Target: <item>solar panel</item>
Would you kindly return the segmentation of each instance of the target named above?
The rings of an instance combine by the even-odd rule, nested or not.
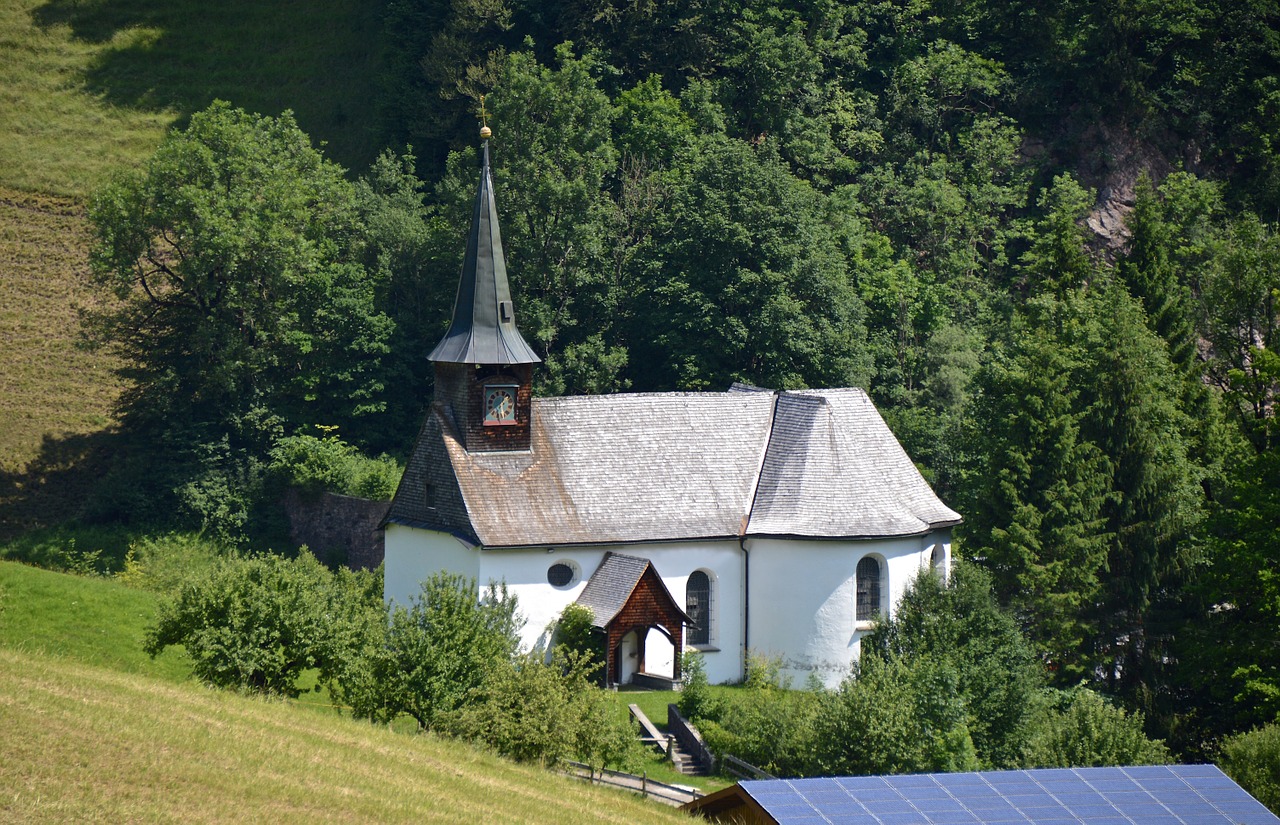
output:
[[[1074,825],[1280,825],[1278,818],[1213,765],[1116,767],[963,773],[748,781],[740,784],[780,825],[809,825],[814,822],[856,825]]]

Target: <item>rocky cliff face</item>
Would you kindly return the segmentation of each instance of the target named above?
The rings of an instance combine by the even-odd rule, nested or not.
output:
[[[1179,166],[1194,171],[1198,163],[1198,154],[1193,147],[1186,147],[1180,160],[1174,161],[1151,141],[1140,138],[1127,128],[1117,128],[1102,124],[1095,124],[1085,129],[1078,140],[1078,162],[1076,174],[1081,183],[1095,191],[1097,198],[1093,209],[1086,219],[1087,226],[1094,234],[1100,251],[1109,256],[1124,246],[1129,238],[1124,222],[1134,205],[1138,181],[1145,174],[1156,186]]]

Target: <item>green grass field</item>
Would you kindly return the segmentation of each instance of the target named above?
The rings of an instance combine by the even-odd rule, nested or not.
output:
[[[31,192],[84,197],[119,167],[136,164],[149,155],[165,131],[219,97],[245,109],[273,115],[292,108],[303,130],[328,145],[328,154],[345,166],[363,169],[378,152],[375,104],[382,3],[356,0],[319,0],[303,5],[239,0],[217,3],[174,0],[9,0],[0,11],[0,186]]]
[[[169,649],[153,660],[142,651],[144,631],[155,619],[158,597],[150,592],[128,588],[112,580],[58,573],[7,561],[0,561],[0,647],[35,655],[48,656],[174,682],[190,679],[191,663],[182,649]]]
[[[248,697],[192,683],[185,653],[170,650],[153,661],[141,652],[142,634],[155,615],[156,595],[111,580],[58,573],[0,561],[0,820],[10,822],[109,821],[280,822],[671,822],[688,820],[664,806],[496,758],[461,743],[402,733],[341,717],[325,706]]]
[[[103,821],[108,822],[427,822],[632,823],[689,821],[673,809],[492,757],[461,744],[423,736],[407,736],[290,703],[263,700],[96,667],[54,657],[0,647],[0,819],[9,822]]]
[[[199,736],[179,744],[156,740],[155,726],[162,724],[166,704],[182,704],[189,726],[216,725],[220,731],[227,723],[199,719],[199,713],[221,713],[230,703],[243,702],[249,716],[276,714],[276,721],[245,721],[245,725],[282,731],[305,729],[307,739],[316,739],[329,723],[336,733],[323,736],[382,754],[397,748],[429,747],[450,752],[447,761],[473,764],[485,772],[496,763],[511,782],[562,782],[539,771],[529,775],[515,766],[480,754],[466,745],[410,734],[411,725],[378,729],[338,714],[325,693],[306,693],[299,701],[255,700],[204,690],[192,680],[190,661],[180,648],[170,648],[154,660],[141,651],[145,630],[154,620],[159,597],[153,592],[127,587],[115,578],[87,577],[54,572],[10,561],[0,561],[0,670],[45,671],[35,683],[0,678],[0,763],[26,752],[24,721],[12,719],[17,728],[9,732],[11,712],[45,719],[72,711],[46,706],[67,700],[64,686],[44,686],[44,679],[86,682],[97,696],[78,700],[94,708],[129,707],[128,719],[100,723],[125,726],[113,737],[136,737],[134,744],[104,743],[100,754],[95,739],[79,741],[75,764],[30,766],[18,773],[0,766],[0,820],[55,820],[114,817],[129,809],[128,820],[189,819],[176,801],[173,808],[147,808],[157,801],[149,791],[146,804],[123,793],[103,809],[84,807],[96,795],[112,795],[86,778],[77,778],[83,798],[68,807],[45,807],[52,794],[23,795],[19,786],[28,772],[42,775],[50,783],[60,769],[73,777],[86,770],[83,760],[115,762],[121,749],[144,751],[150,748],[179,749],[185,762],[220,764],[250,759],[255,748],[277,752],[304,747],[293,740],[264,744],[258,731],[250,737],[257,743],[236,751],[230,742]],[[729,784],[720,777],[683,777],[654,754],[644,768],[648,776],[661,782],[696,786],[708,793]],[[263,788],[251,811],[276,811],[281,804],[284,818],[308,818],[308,808],[292,808],[293,802],[268,799],[274,792],[293,794],[292,786],[304,778],[278,775],[283,785]],[[524,817],[512,810],[495,814],[497,821],[596,821],[576,816],[576,802],[564,811],[551,809]],[[632,701],[663,710],[675,693],[620,692],[616,695],[621,711]],[[38,752],[60,761],[72,747],[58,723]],[[357,808],[337,815],[330,821],[401,819],[401,815]],[[453,779],[459,799],[450,804],[463,805],[467,794],[463,772]],[[475,809],[461,819],[492,821],[486,809]],[[420,815],[418,805],[401,799],[394,805]],[[216,810],[209,822],[235,818],[229,812]],[[25,705],[19,710],[14,692],[23,693]],[[37,698],[42,690],[50,694],[44,701]],[[618,794],[605,791],[604,802]],[[12,795],[15,808],[4,807]],[[479,785],[491,786],[488,775]]]

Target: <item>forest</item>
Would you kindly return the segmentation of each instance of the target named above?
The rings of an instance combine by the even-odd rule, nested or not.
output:
[[[772,388],[863,386],[941,498],[963,515],[956,553],[984,571],[999,605],[1016,619],[1048,681],[1063,690],[1086,684],[1142,718],[1179,759],[1205,759],[1222,737],[1276,721],[1280,709],[1280,436],[1276,418],[1280,276],[1280,8],[1255,0],[1005,2],[701,0],[691,2],[392,0],[386,8],[376,131],[387,150],[367,169],[342,169],[286,114],[268,117],[216,102],[170,134],[143,167],[117,176],[91,199],[93,283],[112,296],[90,320],[93,339],[123,357],[119,449],[79,516],[86,522],[193,528],[240,547],[263,542],[282,466],[296,474],[317,451],[393,462],[408,451],[432,391],[428,354],[447,326],[477,173],[480,109],[491,127],[495,186],[519,326],[545,362],[534,374],[539,395],[725,389],[734,380]],[[379,473],[358,492],[386,494]]]

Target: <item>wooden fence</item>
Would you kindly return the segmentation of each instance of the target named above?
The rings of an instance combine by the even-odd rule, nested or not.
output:
[[[740,780],[747,779],[775,779],[776,777],[730,754],[724,754],[721,758],[721,771]]]
[[[648,778],[647,774],[635,775],[603,769],[598,770],[579,762],[568,761],[563,764],[568,768],[569,775],[598,784],[603,784],[626,789],[674,806],[685,804],[704,795],[701,791],[690,787],[672,785]]]

